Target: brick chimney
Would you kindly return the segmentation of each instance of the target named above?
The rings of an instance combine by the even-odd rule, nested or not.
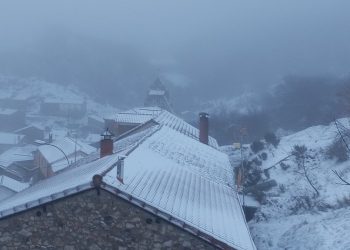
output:
[[[208,136],[209,130],[209,114],[204,112],[201,112],[199,115],[199,141],[205,144],[208,144],[209,138],[209,134]]]
[[[112,140],[113,135],[110,131],[109,133],[108,127],[105,132],[101,134],[100,149],[100,158],[104,157],[105,156],[113,154],[113,138]]]

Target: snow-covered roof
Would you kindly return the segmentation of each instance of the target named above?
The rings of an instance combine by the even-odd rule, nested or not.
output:
[[[81,166],[67,170],[57,175],[43,181],[11,197],[0,203],[0,218],[53,200],[91,188],[91,179],[96,174],[104,175],[105,184],[104,189],[111,191],[120,197],[148,210],[193,233],[199,232],[207,239],[214,238],[220,247],[229,247],[237,249],[256,249],[251,238],[237,194],[233,186],[232,170],[227,156],[216,149],[203,144],[184,134],[165,125],[157,125],[131,135],[114,143],[119,147],[118,154],[114,154]],[[125,174],[123,184],[116,179],[116,164],[120,155],[126,155],[125,162]]]
[[[199,141],[199,130],[182,119],[165,110],[163,110],[154,120],[159,123],[159,124],[164,125],[178,131],[181,133],[186,135],[194,139]],[[216,140],[213,137],[209,136],[209,145],[213,147],[218,148],[218,144]]]
[[[81,152],[87,155],[92,153],[96,151],[97,150],[93,147],[78,140],[73,139],[66,137],[55,141],[50,144],[52,145],[43,145],[38,147],[38,149],[48,162],[49,163],[53,163],[60,160],[65,159],[65,157],[62,152],[61,153],[59,149],[60,149],[64,152],[66,156],[69,156],[77,151],[77,152]]]
[[[0,201],[5,199],[15,194],[17,192],[13,192],[15,191],[9,189],[6,187],[0,185]]]
[[[63,97],[59,97],[55,96],[57,97],[48,97],[44,99],[44,103],[51,103],[68,104],[82,104],[84,103],[84,99],[79,97],[69,98]]]
[[[89,115],[88,118],[98,121],[102,123],[104,123],[104,119],[102,117],[95,115]]]
[[[156,90],[153,89],[149,90],[148,94],[151,95],[165,95],[165,91],[163,90]]]
[[[0,132],[0,144],[9,145],[15,145],[20,143],[24,137],[24,135],[14,134],[15,133]]]
[[[141,124],[146,122],[159,115],[162,111],[160,108],[152,107],[148,108],[138,108],[130,109],[130,110],[118,113],[109,119],[111,119],[118,123],[137,124]]]
[[[31,153],[35,151],[37,147],[33,145],[28,144],[28,145],[16,147],[11,148],[1,154],[0,155],[0,163],[3,167],[7,167],[11,165],[12,163],[22,161],[28,161],[33,160],[33,156],[34,155]]]
[[[73,164],[78,161],[79,161],[87,156],[85,154],[83,155],[80,153],[75,154],[77,155],[73,154],[72,154],[66,158],[63,158],[51,164],[51,168],[54,173],[56,173],[63,170],[64,169],[70,166],[71,162]],[[68,163],[67,161],[68,158]]]
[[[7,176],[1,175],[0,178],[0,185],[5,187],[13,191],[18,192],[19,192],[29,187],[29,183],[20,182],[11,178]]]
[[[26,126],[21,128],[14,131],[16,133],[21,133],[21,132],[26,130],[30,128],[34,128],[39,130],[43,130],[45,129],[41,127],[41,126],[33,124]]]
[[[17,110],[15,109],[1,108],[0,109],[0,115],[11,115],[17,112]]]
[[[197,140],[199,140],[199,130],[182,119],[178,117],[167,111],[157,107],[146,107],[142,108],[135,108],[118,114],[112,118],[114,120],[119,123],[123,123],[140,124],[144,123],[152,119],[158,123],[164,125],[180,132]],[[218,147],[218,143],[214,138],[209,136],[209,145],[213,147]]]
[[[84,190],[90,188],[90,182],[93,175],[100,173],[107,169],[116,161],[118,156],[114,155],[113,156],[105,157],[97,161],[92,162],[78,168],[73,168],[54,176],[39,182],[25,190],[1,202],[0,203],[0,217],[3,217],[16,211],[11,211],[11,209],[28,203],[28,207],[38,205],[39,199],[44,200],[47,202],[65,196],[62,192],[66,190],[75,189],[75,193],[79,190]],[[71,190],[70,194],[74,192]],[[55,193],[58,196],[54,196]],[[25,210],[26,208],[21,209]],[[69,194],[69,192],[65,193]]]

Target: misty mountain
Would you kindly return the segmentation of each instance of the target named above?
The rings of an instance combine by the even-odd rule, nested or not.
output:
[[[4,74],[26,77],[35,77],[65,85],[75,84],[82,89],[92,94],[97,98],[118,105],[138,105],[142,104],[144,95],[152,78],[153,69],[148,60],[141,52],[129,45],[125,44],[120,44],[84,36],[72,34],[66,31],[58,29],[48,32],[45,36],[38,39],[32,46],[12,51],[3,52],[0,56],[0,67]]]
[[[340,78],[332,76],[294,76],[286,76],[281,83],[277,84],[263,92],[257,93],[246,93],[241,96],[230,99],[214,101],[206,103],[203,107],[212,115],[212,133],[223,144],[239,140],[240,136],[240,129],[244,127],[246,131],[245,140],[248,142],[258,139],[263,138],[267,132],[280,130],[287,131],[297,131],[312,126],[322,124],[327,124],[335,119],[346,115],[348,111],[348,94],[344,96],[342,93],[348,93],[350,86],[348,77]]]

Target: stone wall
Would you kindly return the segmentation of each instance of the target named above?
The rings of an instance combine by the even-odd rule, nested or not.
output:
[[[51,203],[44,206],[29,210],[0,220],[0,250],[23,249],[62,249],[66,250],[83,249],[95,250],[102,249],[115,249],[119,250],[130,249],[216,249],[205,241],[176,226],[145,211],[105,191],[101,191],[99,196],[95,190],[90,190]]]

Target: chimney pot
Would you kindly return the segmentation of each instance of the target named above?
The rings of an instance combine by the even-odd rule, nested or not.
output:
[[[209,114],[204,112],[201,112],[199,115],[199,141],[203,143],[208,145],[209,139]]]

